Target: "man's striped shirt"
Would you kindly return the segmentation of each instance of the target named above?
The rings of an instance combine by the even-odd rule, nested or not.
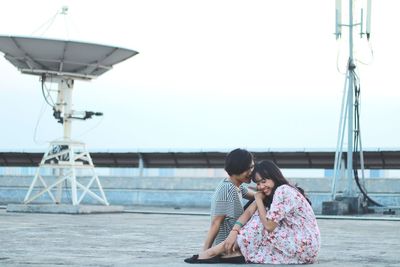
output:
[[[219,244],[226,239],[233,227],[236,221],[244,212],[242,204],[242,197],[247,198],[248,189],[242,184],[239,188],[232,183],[229,178],[225,178],[217,187],[212,198],[211,207],[211,217],[224,215],[226,216],[224,220],[220,226],[219,231],[215,239],[214,244],[215,245]]]

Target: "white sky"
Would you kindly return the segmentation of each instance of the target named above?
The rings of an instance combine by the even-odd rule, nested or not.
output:
[[[73,124],[73,137],[86,142],[91,150],[227,150],[238,147],[253,149],[334,149],[336,145],[341,102],[345,77],[337,69],[344,71],[348,55],[347,37],[336,42],[334,35],[335,0],[305,0],[156,0],[72,1],[42,0],[30,1],[9,0],[1,2],[0,15],[0,35],[17,35],[29,36],[60,9],[64,4],[69,6],[67,32],[61,15],[43,37],[59,38],[118,46],[136,50],[139,54],[115,66],[113,70],[90,82],[76,81],[74,89],[74,110],[104,111],[104,117]],[[357,64],[361,81],[361,119],[363,148],[399,148],[400,116],[398,72],[400,38],[396,37],[400,23],[400,0],[373,1],[372,18],[372,32],[370,43],[356,35],[356,57],[370,65]],[[44,150],[48,141],[62,137],[62,127],[53,118],[49,107],[41,113],[44,103],[38,77],[21,74],[0,54],[0,113],[1,119],[0,150]],[[375,53],[371,63],[369,44]]]

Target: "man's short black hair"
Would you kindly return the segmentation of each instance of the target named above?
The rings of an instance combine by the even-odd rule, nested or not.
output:
[[[228,175],[238,175],[250,169],[251,165],[253,162],[253,156],[249,151],[242,149],[238,148],[228,153],[225,160],[225,166],[224,168]]]

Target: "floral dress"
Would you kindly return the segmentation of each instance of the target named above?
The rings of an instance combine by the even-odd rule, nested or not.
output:
[[[268,234],[261,221],[257,210],[248,222],[241,228],[240,233],[237,238],[238,245],[247,262],[256,263],[279,264],[303,264],[316,262],[317,257],[320,246],[320,233],[314,213],[310,205],[301,193],[294,188],[288,185],[282,185],[276,189],[270,209],[267,213],[267,219],[275,222],[279,225],[271,232]]]

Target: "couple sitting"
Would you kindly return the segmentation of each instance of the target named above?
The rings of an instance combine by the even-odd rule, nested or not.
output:
[[[188,263],[255,263],[278,264],[308,264],[316,262],[320,244],[320,234],[316,219],[309,201],[304,195],[304,191],[300,188],[293,186],[285,179],[280,170],[272,161],[262,161],[254,165],[253,155],[248,151],[241,149],[237,149],[230,152],[226,157],[225,168],[229,176],[220,183],[213,196],[211,208],[211,223],[202,252],[184,260]],[[257,185],[257,193],[247,189],[242,183],[249,183],[251,178]],[[241,204],[242,197],[249,199],[249,203],[244,209]]]

